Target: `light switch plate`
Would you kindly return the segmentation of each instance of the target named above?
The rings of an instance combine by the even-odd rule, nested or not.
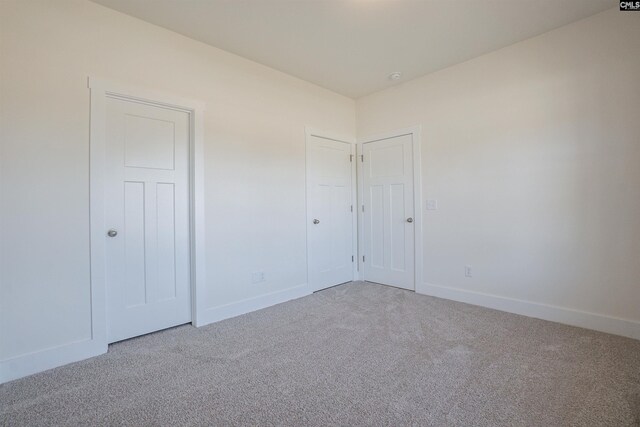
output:
[[[426,209],[429,210],[437,210],[438,208],[438,200],[434,199],[430,199],[426,200]]]

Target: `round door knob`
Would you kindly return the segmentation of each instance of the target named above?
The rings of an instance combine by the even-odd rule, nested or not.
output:
[[[313,224],[318,224],[321,222],[317,219],[314,219],[313,222]]]
[[[408,217],[406,221],[409,223],[412,223],[413,222],[413,218],[409,217],[409,219]]]
[[[113,229],[109,229],[111,230],[108,230],[107,234],[109,237],[113,237],[117,236],[118,233],[117,230]]]

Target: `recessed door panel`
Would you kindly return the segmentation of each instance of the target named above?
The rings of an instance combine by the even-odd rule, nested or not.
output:
[[[125,167],[137,167],[174,170],[175,140],[175,122],[130,114],[125,114],[124,118],[125,122],[125,133],[124,137],[125,147]]]
[[[314,252],[314,260],[316,269],[320,273],[329,273],[333,267],[332,260],[332,254],[330,250],[322,250],[322,248],[330,248],[333,244],[332,233],[328,231],[331,219],[332,211],[331,207],[332,199],[333,186],[319,182],[315,187],[316,195],[314,202],[314,217],[321,218],[320,223],[315,225],[318,232],[315,235],[316,250]]]
[[[171,183],[157,183],[156,187],[157,249],[157,258],[158,262],[157,267],[158,275],[156,287],[152,288],[152,292],[149,298],[149,302],[155,302],[176,298],[176,250],[175,246],[176,234],[174,206],[175,206],[175,184]]]
[[[382,177],[389,177],[400,176],[404,174],[405,167],[404,162],[404,146],[400,145],[395,146],[386,146],[382,148],[370,150],[368,162],[369,175],[373,178]]]
[[[395,271],[404,272],[406,269],[406,237],[407,225],[406,220],[409,215],[405,212],[406,205],[405,200],[405,186],[403,182],[399,184],[389,184],[389,195],[390,199],[389,203],[390,215],[390,229],[391,233],[390,240],[391,245],[390,268]]]
[[[384,250],[386,229],[385,216],[384,185],[371,185],[369,189],[370,196],[368,209],[370,218],[368,230],[371,240],[369,255],[370,263],[377,268],[384,269],[385,263]]]
[[[146,300],[145,225],[144,211],[145,193],[145,184],[141,182],[124,182],[124,227],[121,239],[124,244],[124,261],[125,269],[124,273],[125,307],[129,308],[145,304]]]

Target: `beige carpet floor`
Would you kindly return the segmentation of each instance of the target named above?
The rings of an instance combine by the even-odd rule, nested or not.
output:
[[[111,345],[108,354],[0,385],[0,424],[8,426],[95,425],[287,425],[547,426],[640,426],[640,341],[458,303],[373,284],[351,283],[323,291],[310,296],[197,329],[187,325]]]

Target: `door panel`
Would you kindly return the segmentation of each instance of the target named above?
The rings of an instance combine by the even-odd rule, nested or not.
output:
[[[371,185],[369,191],[370,195],[369,203],[366,210],[370,219],[368,230],[370,240],[369,251],[365,251],[365,256],[369,253],[370,264],[377,268],[384,268],[384,263],[385,234],[386,226],[384,218],[385,207],[384,198],[384,185]],[[367,204],[365,198],[365,206]]]
[[[307,192],[308,278],[310,286],[314,291],[349,281],[353,279],[353,223],[352,200],[352,145],[343,142],[312,136],[307,143]]]
[[[363,144],[364,228],[364,280],[414,290],[414,223],[407,220],[414,217],[413,177],[413,148],[411,134]]]
[[[174,216],[175,196],[174,192],[175,186],[173,183],[158,183],[156,186],[156,192],[157,208],[156,212],[157,224],[157,258],[158,262],[157,269],[158,276],[157,281],[157,286],[151,288],[151,292],[149,298],[150,303],[175,298],[176,294],[175,259],[175,214]]]
[[[389,191],[390,229],[391,234],[390,238],[391,250],[390,268],[395,271],[406,271],[406,230],[407,232],[406,217],[412,215],[405,211],[406,204],[405,201],[405,184],[389,184]]]
[[[133,307],[144,304],[146,300],[145,244],[144,193],[145,182],[124,182],[124,233],[122,238],[124,245],[124,257],[125,273],[123,278],[125,294],[125,307]],[[110,293],[116,290],[110,287]]]
[[[105,213],[107,227],[118,232],[114,237],[106,237],[107,333],[109,343],[189,322],[191,317],[190,273],[189,194],[189,115],[185,112],[114,98],[107,98]]]

